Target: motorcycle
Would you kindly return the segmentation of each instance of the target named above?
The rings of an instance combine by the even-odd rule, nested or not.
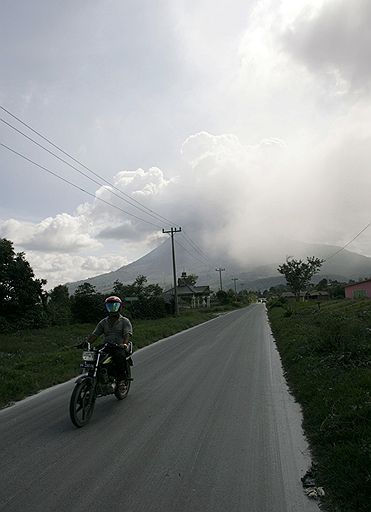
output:
[[[91,418],[94,410],[95,402],[98,397],[114,394],[118,400],[123,400],[128,395],[132,379],[130,366],[132,365],[131,357],[132,345],[130,341],[129,355],[125,358],[128,362],[126,379],[118,384],[116,378],[116,370],[111,356],[109,352],[110,344],[106,343],[99,347],[92,347],[89,342],[85,342],[86,349],[82,354],[82,361],[80,367],[83,374],[78,377],[71,396],[69,408],[70,416],[72,423],[77,427],[81,427],[87,424]],[[76,348],[82,348],[80,343]]]

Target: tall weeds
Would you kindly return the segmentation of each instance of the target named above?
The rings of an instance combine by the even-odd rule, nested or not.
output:
[[[309,440],[315,460],[317,484],[325,488],[324,506],[330,511],[359,512],[368,512],[371,498],[371,301],[344,301],[322,304],[320,308],[315,304],[294,304],[291,316],[286,316],[284,308],[273,308],[269,310],[269,317],[289,384],[303,411],[303,426]]]

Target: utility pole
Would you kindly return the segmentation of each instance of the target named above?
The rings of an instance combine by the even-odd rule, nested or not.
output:
[[[216,268],[215,270],[219,272],[220,284],[220,289],[222,292],[223,287],[222,289],[222,281],[221,272],[226,270],[224,269],[226,268]]]
[[[174,238],[174,233],[181,232],[181,227],[179,227],[179,229],[171,227],[169,232],[163,229],[162,228],[162,232],[165,233],[170,234],[171,238],[172,248],[172,255],[173,271],[174,293],[174,311],[177,316],[179,314],[178,301],[177,292],[176,271],[175,257]]]
[[[232,278],[232,282],[233,280],[234,282],[235,295],[237,295],[236,282],[238,279],[239,278]]]

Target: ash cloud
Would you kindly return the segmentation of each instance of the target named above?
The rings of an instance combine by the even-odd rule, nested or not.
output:
[[[371,18],[371,3],[367,0],[354,0],[350,1],[326,1],[316,15],[308,16],[307,12],[300,15],[285,31],[282,37],[286,51],[303,63],[312,71],[316,73],[332,73],[335,79],[345,81],[352,92],[359,92],[370,91],[371,79],[371,34],[370,30]]]

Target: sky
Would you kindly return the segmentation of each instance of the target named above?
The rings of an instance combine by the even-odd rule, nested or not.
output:
[[[371,2],[367,0],[150,0],[89,0],[54,2],[43,0],[0,0],[0,144],[0,236],[13,241],[16,251],[24,251],[37,277],[48,279],[47,288],[114,270],[149,252],[168,236],[161,231],[180,225],[187,235],[177,238],[196,257],[200,257],[189,237],[214,263],[216,254],[220,266],[223,253],[236,261],[257,262],[290,240],[343,246],[371,221],[370,193],[371,179]],[[347,249],[371,257],[371,228],[364,231]],[[21,120],[77,160],[72,160],[22,124]],[[68,162],[74,169],[13,129],[9,124]],[[45,168],[40,168],[8,149],[4,145]]]

